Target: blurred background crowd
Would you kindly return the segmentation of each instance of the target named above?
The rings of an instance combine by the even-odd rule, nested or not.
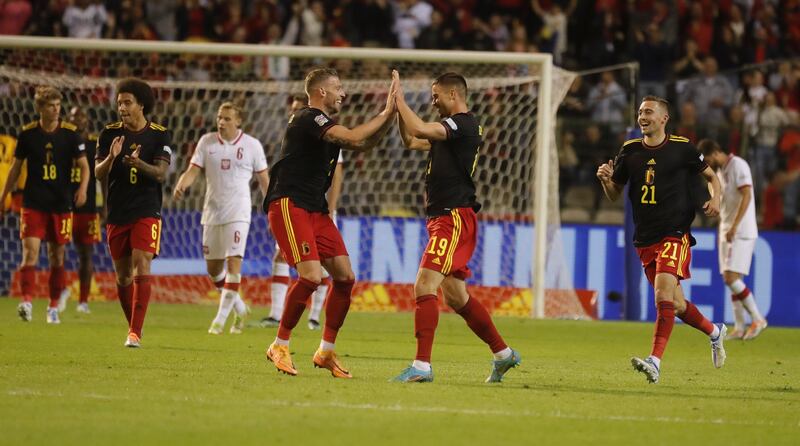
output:
[[[663,96],[671,101],[671,131],[691,139],[713,138],[751,163],[761,228],[796,229],[800,189],[800,0],[265,0],[0,0],[0,33],[71,37],[305,45],[419,48],[552,53],[557,65],[579,73],[559,112],[558,133],[563,217],[566,221],[615,223],[621,218],[617,208],[601,199],[594,174],[598,164],[613,156],[632,131],[638,99],[647,93]],[[247,71],[252,79],[286,79],[289,70],[277,58]],[[202,80],[209,75],[200,65],[173,74],[177,78]]]

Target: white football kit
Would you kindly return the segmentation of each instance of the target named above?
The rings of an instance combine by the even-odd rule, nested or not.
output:
[[[254,174],[262,172],[268,168],[262,144],[256,139],[240,130],[237,136],[231,141],[224,141],[217,132],[205,134],[200,140],[191,159],[192,164],[204,170],[206,181],[206,190],[201,223],[203,227],[203,251],[206,259],[223,259],[227,257],[238,256],[243,257],[250,225],[252,203],[251,199],[250,182]]]
[[[758,233],[750,167],[744,159],[734,155],[729,155],[727,163],[721,168],[716,171],[722,187],[719,234],[719,258],[720,272],[729,271],[747,275],[749,272]],[[726,240],[725,235],[734,223],[741,198],[740,188],[750,186],[750,201],[743,217],[738,226],[734,237],[730,243]]]

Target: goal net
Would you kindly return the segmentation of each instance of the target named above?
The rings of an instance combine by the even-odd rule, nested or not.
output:
[[[62,115],[77,105],[88,113],[92,133],[116,120],[114,87],[119,79],[133,75],[147,80],[156,92],[157,104],[149,119],[170,129],[175,156],[165,186],[161,255],[153,265],[157,300],[189,302],[217,300],[206,274],[202,253],[200,217],[204,191],[203,181],[196,182],[182,202],[173,202],[170,193],[180,174],[187,166],[195,144],[204,133],[214,131],[217,107],[224,101],[234,101],[245,109],[243,129],[263,143],[270,163],[277,157],[292,96],[303,92],[303,77],[310,68],[328,66],[338,70],[347,94],[337,122],[352,127],[372,118],[384,105],[392,68],[400,71],[407,102],[427,121],[439,120],[430,104],[430,82],[442,72],[456,71],[468,78],[468,104],[482,125],[484,141],[474,176],[481,204],[479,242],[470,265],[474,275],[468,280],[471,292],[496,314],[580,318],[590,315],[576,295],[561,245],[558,197],[558,168],[554,134],[555,112],[572,81],[574,74],[552,67],[548,55],[261,46],[77,40],[37,38],[0,38],[0,134],[15,136],[22,125],[36,119],[32,93],[39,84],[55,85],[64,95]],[[392,311],[413,309],[413,282],[426,239],[424,212],[424,172],[428,153],[405,150],[395,128],[369,153],[344,152],[344,185],[338,208],[338,223],[349,250],[358,281],[352,307],[357,310]],[[253,188],[253,216],[244,267],[243,295],[254,303],[268,303],[271,262],[275,249],[254,183]],[[13,214],[2,223],[2,253],[0,268],[6,287],[19,287],[13,278],[21,252],[16,218]],[[104,243],[96,247],[93,299],[115,299],[113,268]],[[77,287],[76,256],[70,252],[67,263],[71,287]],[[39,274],[44,274],[46,259],[43,251]],[[44,297],[47,280],[39,280]]]

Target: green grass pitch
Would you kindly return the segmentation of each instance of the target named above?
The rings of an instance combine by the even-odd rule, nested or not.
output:
[[[319,341],[319,332],[309,332],[304,319],[295,331],[291,349],[299,374],[296,378],[280,374],[265,360],[264,350],[275,334],[275,329],[249,328],[241,335],[212,336],[205,333],[216,307],[155,304],[150,307],[141,350],[123,348],[126,329],[121,311],[116,303],[92,303],[92,315],[76,314],[72,302],[58,327],[44,322],[45,300],[36,300],[31,324],[18,321],[15,299],[0,299],[0,445],[72,444],[274,444],[279,445],[492,444],[795,444],[800,436],[800,331],[770,327],[755,342],[727,342],[728,360],[723,370],[713,369],[707,338],[687,326],[676,325],[664,359],[660,384],[651,385],[630,367],[629,357],[648,353],[653,326],[645,323],[576,322],[497,318],[496,322],[508,343],[522,353],[523,363],[496,386],[482,383],[490,370],[490,353],[456,314],[442,315],[434,350],[435,383],[406,385],[386,382],[409,363],[415,351],[412,314],[350,314],[338,340],[338,351],[356,379],[338,380],[311,365],[311,357]],[[256,307],[257,317],[267,311]]]

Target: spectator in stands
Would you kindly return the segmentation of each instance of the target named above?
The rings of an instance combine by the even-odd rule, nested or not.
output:
[[[510,32],[503,19],[499,14],[492,14],[486,27],[486,34],[494,41],[494,49],[498,51],[504,51],[506,48],[510,40]]]
[[[430,25],[433,11],[433,7],[425,1],[415,0],[398,0],[396,3],[395,15],[393,29],[397,37],[399,48],[414,48],[414,39],[418,36],[422,29]]]
[[[433,11],[431,15],[431,21],[430,25],[422,29],[415,40],[415,48],[426,49],[431,49],[450,48],[454,46],[454,35],[452,27],[444,25],[444,16],[438,11]]]
[[[680,117],[675,130],[675,134],[688,138],[693,143],[697,143],[702,138],[699,134],[699,129],[697,125],[697,121],[696,110],[693,102],[687,101],[681,105],[680,112]]]
[[[182,0],[175,13],[177,33],[177,39],[183,41],[200,41],[211,40],[213,31],[213,15],[210,9],[198,0]]]
[[[718,62],[719,68],[724,71],[734,69],[742,64],[742,45],[736,41],[733,30],[727,26],[723,26],[720,31],[719,38],[714,40],[712,53]]]
[[[300,3],[304,5],[300,15],[301,23],[299,38],[299,44],[309,46],[321,46],[325,43],[324,40],[326,21],[326,15],[323,3],[319,0],[314,0],[307,7],[304,0]]]
[[[78,38],[101,38],[103,29],[107,22],[108,16],[106,9],[102,2],[93,2],[89,0],[75,0],[74,4],[69,6],[65,9],[62,21],[66,27],[69,37]]]
[[[734,91],[729,81],[723,76],[719,74],[716,60],[709,56],[704,59],[703,66],[703,76],[695,79],[688,83],[684,92],[683,101],[691,100],[695,105],[699,124],[713,128],[725,124],[725,116],[727,109],[732,103]]]
[[[145,0],[146,19],[161,40],[174,41],[177,37],[175,25],[175,16],[178,6],[178,0]]]
[[[784,132],[779,143],[779,150],[785,161],[787,169],[785,190],[783,197],[783,213],[785,221],[784,226],[788,229],[795,229],[797,224],[798,211],[800,196],[800,123],[794,122],[792,127],[787,128]]]
[[[687,39],[684,44],[684,49],[683,56],[673,63],[673,72],[675,77],[680,78],[688,78],[696,75],[702,72],[704,67],[702,59],[698,49],[697,43],[691,39]]]
[[[624,128],[624,114],[625,110],[628,105],[628,101],[625,92],[615,80],[613,72],[607,71],[601,74],[601,81],[590,90],[587,102],[591,110],[591,118],[594,122],[607,125],[615,134]]]
[[[23,33],[27,25],[32,13],[32,8],[30,0],[0,0],[0,35],[18,35]]]
[[[741,105],[737,104],[730,108],[728,115],[728,122],[722,127],[718,133],[718,140],[721,146],[726,148],[729,153],[743,157],[745,156],[745,148],[747,144],[748,136],[745,126],[743,109]]]
[[[550,8],[546,9],[542,7],[539,0],[531,0],[531,5],[534,11],[541,19],[544,24],[541,33],[545,35],[552,35],[552,52],[555,63],[561,65],[562,57],[568,46],[567,25],[568,19],[576,7],[576,0],[570,0],[565,9],[557,2],[551,2]]]
[[[766,185],[768,175],[778,168],[778,159],[777,146],[782,128],[789,124],[788,114],[777,105],[774,93],[768,92],[765,97],[763,106],[758,116],[758,128],[755,138],[755,143],[749,156],[755,191],[761,193]]]
[[[589,110],[586,103],[588,93],[585,81],[583,76],[577,76],[573,81],[559,109],[559,115],[570,118],[586,119],[589,115]]]
[[[353,0],[343,11],[346,27],[343,31],[348,39],[356,46],[377,47],[397,47],[396,40],[392,30],[394,22],[394,14],[389,0]]]
[[[656,24],[651,24],[647,26],[646,31],[636,31],[636,45],[634,49],[634,58],[640,63],[640,80],[639,97],[643,97],[646,95],[655,95],[661,97],[666,97],[666,80],[670,64],[670,49],[663,40],[662,33]]]

